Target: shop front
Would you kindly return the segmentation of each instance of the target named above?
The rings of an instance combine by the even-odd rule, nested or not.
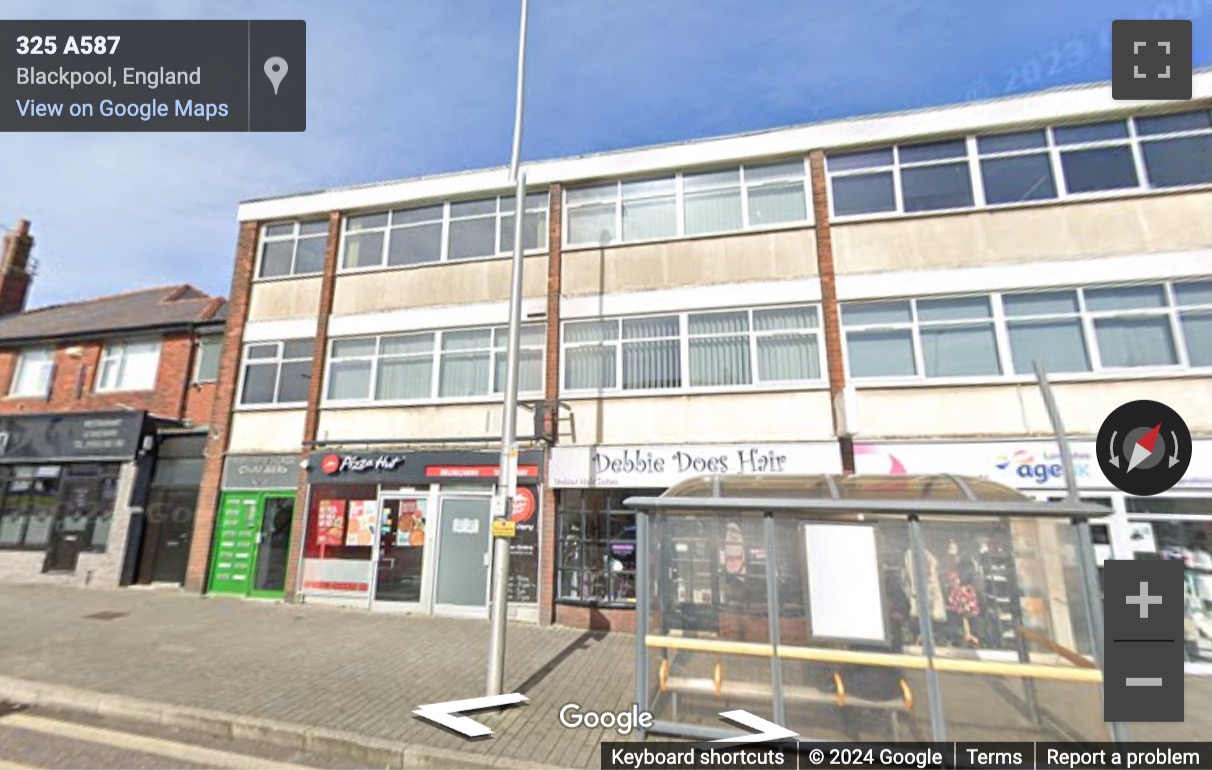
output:
[[[365,607],[379,611],[485,617],[490,587],[492,496],[497,479],[499,455],[495,452],[453,450],[358,452],[328,450],[313,452],[308,461],[308,509],[299,592],[304,601]],[[517,525],[510,546],[509,598],[511,617],[534,621],[538,618],[538,579],[539,511],[542,451],[521,451],[518,462],[518,492],[510,517]]]
[[[622,504],[630,496],[655,496],[687,478],[710,474],[719,476],[841,473],[840,454],[836,442],[787,444],[645,445],[615,446],[558,446],[551,449],[548,478],[557,500],[556,605],[631,610],[636,602],[635,559],[636,511]],[[579,622],[569,613],[556,612],[562,622]]]
[[[184,580],[194,523],[195,510],[203,469],[206,434],[202,432],[163,433],[157,440],[156,458],[144,511],[133,518],[131,526],[140,545],[133,578],[134,584],[181,584]]]
[[[221,482],[221,491],[208,584],[208,592],[250,598],[283,599],[290,546],[290,532],[294,514],[299,471],[299,457],[295,455],[230,455],[225,458]]]
[[[127,545],[132,508],[141,506],[139,482],[150,463],[148,452],[154,445],[155,423],[143,411],[0,417],[0,577],[15,580],[41,579],[116,587],[120,582],[127,553],[137,551],[137,544]]]
[[[1072,441],[1074,469],[1083,501],[1104,505],[1109,514],[1091,527],[1099,566],[1105,559],[1173,559],[1185,562],[1187,588],[1186,611],[1186,643],[1189,674],[1212,675],[1212,439],[1194,439],[1190,468],[1176,487],[1154,497],[1134,497],[1116,489],[1100,470],[1092,441]],[[1064,471],[1056,441],[893,442],[856,445],[857,472],[894,474],[951,473],[980,477],[1001,483],[1040,500],[1058,500],[1065,494]],[[980,550],[979,542],[962,544],[964,548]]]

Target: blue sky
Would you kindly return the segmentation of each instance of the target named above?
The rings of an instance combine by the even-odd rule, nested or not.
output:
[[[0,0],[2,18],[304,18],[308,23],[308,131],[298,134],[0,134],[0,225],[25,217],[34,223],[39,266],[30,305],[37,306],[152,285],[189,282],[214,293],[228,292],[239,200],[334,186],[504,164],[510,151],[519,0],[163,0]],[[531,0],[524,160],[555,157],[989,97],[1110,77],[1109,24],[1115,18],[1194,18],[1196,66],[1212,64],[1212,0],[1027,0],[985,3],[888,0]]]

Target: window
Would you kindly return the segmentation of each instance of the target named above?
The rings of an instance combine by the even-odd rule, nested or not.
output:
[[[508,327],[499,327],[392,335],[368,338],[332,340],[328,365],[326,400],[330,402],[420,400],[443,398],[481,397],[503,392],[506,376]],[[537,392],[542,390],[542,370],[545,330],[541,323],[521,327],[519,367],[519,391]]]
[[[622,501],[633,495],[659,495],[661,490],[581,490],[565,489],[559,491],[558,516],[559,543],[557,586],[557,599],[566,602],[622,605],[629,606],[635,603],[636,520],[635,511],[625,507]]]
[[[570,321],[564,325],[563,356],[565,390],[652,390],[682,388],[751,386],[815,380],[821,377],[820,348],[816,307],[796,306],[779,308],[730,310],[606,320]]]
[[[154,389],[156,380],[161,344],[159,340],[148,340],[144,341],[122,341],[108,343],[103,352],[98,369],[96,384],[96,391],[133,391]]]
[[[1212,184],[1212,111],[1199,111],[984,135],[921,144],[829,153],[826,162],[833,216],[841,217],[888,213],[905,213],[1012,204],[1096,193]],[[973,189],[970,154],[974,161],[979,187]]]
[[[12,466],[10,476],[0,484],[4,498],[0,504],[0,549],[45,549],[49,541],[59,503],[61,465],[31,466]]]
[[[275,342],[252,343],[245,346],[240,397],[240,405],[300,404],[308,401],[315,342],[311,339]]]
[[[259,277],[268,278],[319,273],[323,270],[324,256],[327,240],[328,220],[293,222],[267,225],[262,234]]]
[[[54,365],[55,349],[48,347],[22,350],[19,355],[10,390],[10,396],[23,397],[45,397],[50,389]]]
[[[201,337],[198,342],[197,359],[193,381],[197,383],[216,382],[218,379],[223,337],[217,334]]]
[[[1049,374],[1109,371],[1145,367],[1212,366],[1212,280],[1173,283],[1015,292],[990,295],[843,303],[842,320],[851,374],[855,377],[993,377],[1008,371],[1018,375],[1031,375],[1038,360]]]
[[[344,246],[341,264],[342,269],[383,266],[403,266],[488,257],[512,253],[515,217],[515,200],[513,195],[433,204],[399,209],[388,212],[348,217],[345,224]],[[526,251],[547,249],[548,193],[527,194],[524,202],[523,245]]]
[[[802,159],[789,161],[680,173],[665,177],[611,182],[567,189],[565,200],[568,223],[568,242],[569,246],[664,239],[718,233],[808,221],[805,165]]]

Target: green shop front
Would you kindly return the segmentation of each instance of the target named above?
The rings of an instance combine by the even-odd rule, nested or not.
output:
[[[299,457],[295,455],[230,455],[225,458],[208,583],[208,593],[254,598],[279,599],[284,597],[292,520],[295,514],[296,487],[299,476]]]

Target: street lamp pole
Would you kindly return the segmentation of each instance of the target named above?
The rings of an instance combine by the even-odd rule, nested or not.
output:
[[[522,307],[523,267],[523,243],[526,184],[525,172],[519,173],[523,120],[523,106],[528,0],[522,0],[519,37],[513,145],[509,172],[511,181],[516,182],[514,212],[514,237],[510,294],[506,374],[502,420],[501,449],[497,488],[493,500],[493,518],[508,521],[517,490],[518,450],[516,436],[516,420],[518,404],[519,345]],[[508,610],[507,606],[510,538],[493,535],[491,629],[487,679],[487,695],[499,695],[503,693],[505,653]]]

